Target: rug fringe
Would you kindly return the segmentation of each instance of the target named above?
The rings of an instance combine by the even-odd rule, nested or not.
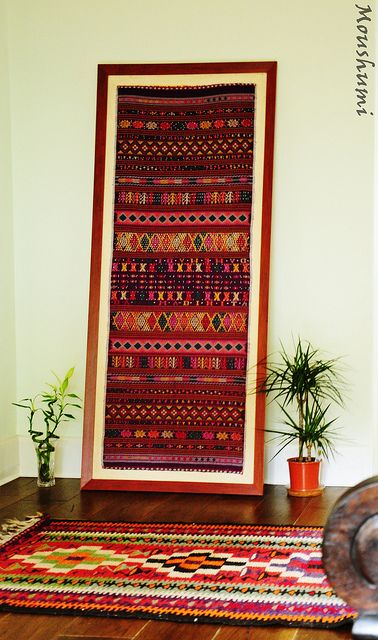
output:
[[[22,521],[16,518],[7,520],[1,525],[0,536],[0,545],[4,544],[20,533],[26,530],[32,526],[41,519],[43,513],[38,512],[34,515],[28,516]]]

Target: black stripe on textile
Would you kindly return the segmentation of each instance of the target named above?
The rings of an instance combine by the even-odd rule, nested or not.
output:
[[[136,96],[161,97],[176,97],[181,98],[184,96],[191,97],[210,96],[214,95],[235,93],[244,94],[254,94],[255,85],[251,84],[229,84],[225,85],[201,86],[196,87],[192,86],[188,87],[126,87],[122,86],[118,87],[118,95],[121,96],[131,95]]]

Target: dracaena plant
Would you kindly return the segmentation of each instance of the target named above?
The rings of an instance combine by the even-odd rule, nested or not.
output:
[[[43,449],[48,453],[54,451],[55,448],[52,442],[60,437],[56,432],[60,424],[75,419],[72,411],[76,409],[81,409],[80,397],[74,393],[69,392],[69,388],[70,380],[74,372],[74,366],[67,371],[66,375],[62,379],[53,372],[56,381],[47,384],[48,390],[42,392],[31,398],[25,398],[18,402],[13,404],[28,411],[28,431],[36,447]],[[40,419],[38,427],[35,424],[35,419],[39,413],[42,417],[42,425]]]
[[[319,350],[312,347],[309,342],[303,342],[298,338],[291,356],[282,344],[276,363],[267,359],[265,376],[257,384],[257,391],[265,394],[278,403],[284,417],[282,429],[265,429],[269,432],[274,433],[282,445],[276,455],[292,442],[298,441],[298,460],[312,460],[314,450],[327,458],[335,451],[334,441],[337,436],[334,423],[337,418],[327,419],[326,415],[333,403],[343,407],[343,393],[345,382],[340,370],[339,359],[323,359]]]

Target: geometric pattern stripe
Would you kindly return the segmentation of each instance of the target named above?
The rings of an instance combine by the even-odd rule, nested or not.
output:
[[[109,357],[109,368],[124,368],[165,369],[174,369],[178,368],[191,369],[222,369],[245,370],[246,363],[246,359],[241,357],[193,356],[151,356],[118,355]]]
[[[142,399],[135,399],[133,403],[112,404],[108,409],[107,418],[113,423],[122,424],[126,417],[130,421],[134,421],[138,426],[140,422],[153,425],[164,424],[200,424],[205,423],[211,420],[218,428],[227,426],[232,429],[234,423],[243,419],[243,415],[241,410],[237,401],[222,401],[222,405],[214,401],[215,408],[212,402],[207,400],[201,405],[199,401],[195,402],[191,400],[173,400],[169,399],[164,401],[160,409],[153,411],[154,405],[154,401]],[[239,435],[232,431],[230,432],[234,435]]]
[[[215,311],[149,311],[136,311],[132,310],[119,310],[111,312],[111,328],[120,332],[124,330],[131,332],[148,332],[151,340],[154,334],[166,333],[175,334],[187,334],[193,332],[204,334],[238,333],[244,337],[247,327],[247,313],[234,311],[221,312]],[[171,339],[175,338],[171,334]]]
[[[244,467],[246,382],[249,308],[251,300],[251,278],[252,208],[255,125],[255,86],[249,82],[221,85],[169,87],[118,87],[113,210],[114,215],[104,433],[102,463],[104,468],[232,473],[242,474]],[[171,404],[164,402],[168,394]]]
[[[163,252],[185,253],[192,252],[235,252],[239,253],[248,250],[248,233],[244,232],[220,233],[222,232],[194,232],[190,233],[178,232],[168,234],[164,232],[157,233],[151,232],[141,232],[137,233],[121,231],[115,231],[114,245],[115,251],[130,252],[144,252],[148,253]]]
[[[212,225],[217,224],[221,224],[227,221],[233,223],[238,222],[239,224],[248,223],[249,214],[248,210],[241,210],[230,212],[223,209],[219,211],[215,210],[202,212],[194,211],[189,212],[184,216],[181,211],[170,210],[165,212],[154,210],[156,211],[150,212],[136,210],[128,211],[121,210],[115,212],[115,223],[119,225],[128,224],[136,222],[143,223],[144,226],[148,225],[159,226],[165,224],[172,223],[189,226],[209,221]]]
[[[201,350],[202,353],[231,354],[243,354],[247,351],[245,342],[228,340],[227,342],[217,342],[213,343],[205,340],[180,340],[176,339],[170,342],[164,340],[160,342],[156,340],[149,341],[145,339],[131,339],[123,340],[112,339],[109,346],[109,353],[160,353],[177,353],[177,351],[185,353],[196,354]]]
[[[244,625],[279,625],[322,627],[333,627],[352,622],[356,613],[333,593],[323,570],[321,548],[324,529],[317,527],[250,525],[153,524],[52,520],[46,517],[0,547],[0,608],[4,611],[58,613],[93,616],[152,618],[181,621]]]

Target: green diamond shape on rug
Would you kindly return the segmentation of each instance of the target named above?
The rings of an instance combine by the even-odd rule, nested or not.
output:
[[[66,573],[77,570],[86,570],[93,571],[102,566],[116,566],[125,560],[125,556],[117,554],[112,549],[103,549],[100,545],[99,547],[84,545],[74,548],[60,548],[44,551],[37,551],[29,555],[16,554],[11,558],[27,564],[32,565],[37,569],[44,569],[49,573]]]

